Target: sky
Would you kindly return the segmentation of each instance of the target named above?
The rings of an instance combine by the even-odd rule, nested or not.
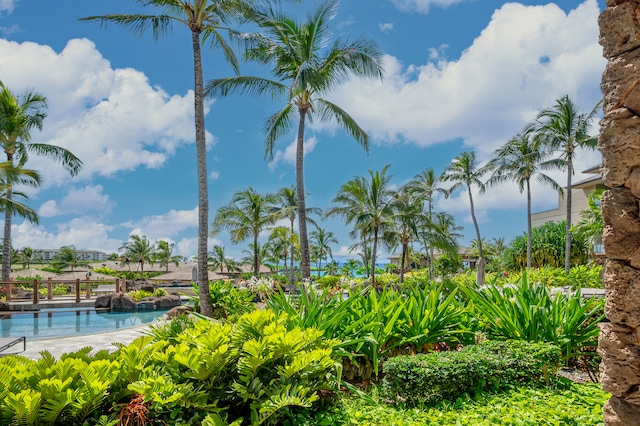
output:
[[[87,1],[83,0],[0,0],[0,79],[14,94],[34,90],[47,97],[48,108],[42,131],[32,130],[32,141],[67,147],[85,163],[82,171],[74,178],[52,161],[31,156],[28,166],[42,172],[42,186],[29,192],[28,203],[40,216],[38,225],[14,218],[12,228],[13,248],[50,249],[72,244],[77,249],[117,252],[132,234],[144,235],[151,241],[165,240],[175,244],[174,254],[190,257],[197,253],[198,207],[193,112],[193,67],[190,32],[177,26],[169,36],[156,41],[150,33],[138,38],[125,28],[77,20],[82,17],[115,13],[159,13],[132,0]],[[384,53],[384,80],[348,79],[326,98],[345,109],[372,138],[369,153],[332,123],[309,125],[305,137],[305,186],[308,206],[328,209],[341,185],[357,176],[368,176],[388,164],[393,186],[398,187],[430,166],[439,174],[460,152],[474,150],[481,163],[491,158],[492,153],[565,93],[587,113],[601,100],[600,81],[606,64],[598,40],[597,20],[605,0],[505,1],[491,0],[342,0],[331,24],[332,36],[343,39],[372,38]],[[239,95],[207,99],[206,112],[208,180],[211,222],[220,207],[229,203],[234,192],[251,187],[264,194],[295,184],[294,130],[275,144],[273,161],[264,160],[264,120],[284,106],[278,101]],[[473,194],[481,235],[488,240],[502,237],[508,242],[526,230],[526,198],[513,183]],[[464,229],[460,244],[467,245],[475,236],[466,192],[457,192],[447,199],[437,197],[435,210],[450,212]],[[358,258],[347,249],[356,242],[348,237],[350,229],[339,217],[319,223],[340,241],[331,248],[336,259]],[[204,81],[234,75],[220,52],[203,47]],[[219,244],[236,260],[245,256],[250,240],[233,245],[226,230],[209,239],[209,248]],[[533,212],[557,208],[558,198],[553,190],[533,184]],[[575,182],[586,176],[578,173],[601,162],[597,150],[577,154]],[[284,11],[301,20],[321,3],[315,0],[305,0],[301,6],[283,2]],[[241,74],[271,77],[268,68],[241,62]],[[559,182],[567,182],[563,171],[552,173]],[[383,263],[393,250],[384,250],[378,260]],[[595,121],[592,134],[599,132]]]

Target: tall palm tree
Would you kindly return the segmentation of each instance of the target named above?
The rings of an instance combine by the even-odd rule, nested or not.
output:
[[[399,283],[404,282],[404,273],[406,262],[408,258],[410,245],[419,235],[419,227],[423,217],[423,206],[421,200],[412,196],[408,186],[402,186],[396,195],[396,201],[394,205],[395,211],[393,218],[395,225],[393,233],[402,248]]]
[[[156,243],[155,249],[152,255],[153,261],[159,264],[160,267],[165,267],[165,271],[168,272],[169,265],[174,264],[177,268],[182,257],[183,256],[177,255],[173,255],[173,251],[175,244],[162,240],[161,240]]]
[[[579,108],[568,96],[564,96],[557,100],[555,106],[543,110],[538,114],[534,128],[539,132],[545,144],[552,149],[559,151],[567,173],[566,200],[566,224],[565,273],[569,273],[571,266],[571,239],[572,181],[574,170],[573,164],[578,148],[595,149],[597,142],[597,138],[589,135],[591,124],[603,101],[598,102],[589,113],[580,113]]]
[[[46,99],[43,95],[33,91],[27,91],[21,95],[14,95],[0,80],[0,145],[6,156],[7,162],[19,168],[23,167],[28,160],[30,154],[40,155],[61,162],[63,166],[73,176],[79,172],[83,163],[67,149],[54,145],[31,142],[31,130],[35,128],[41,130],[45,115]],[[2,281],[8,280],[11,267],[10,256],[12,215],[19,212],[12,208],[5,208],[4,235],[2,253]],[[11,206],[13,181],[5,180],[3,197],[6,201],[5,207]]]
[[[58,253],[53,257],[52,261],[53,265],[59,269],[64,269],[70,267],[72,272],[74,271],[75,267],[83,264],[87,264],[87,262],[83,261],[81,257],[78,253],[75,247],[73,245],[69,246],[65,246],[61,247]]]
[[[445,195],[447,190],[439,186],[441,179],[436,174],[433,168],[429,167],[417,175],[406,185],[409,193],[420,200],[427,205],[427,225],[432,222],[434,198],[438,193]],[[423,241],[429,257],[429,278],[433,280],[433,267],[434,247],[425,241]],[[424,235],[429,235],[425,233]]]
[[[141,275],[144,279],[144,264],[147,263],[153,266],[153,260],[154,248],[152,243],[144,236],[134,234],[130,236],[128,241],[119,248],[124,251],[124,256],[131,262],[135,262],[140,264],[140,269]]]
[[[303,278],[310,278],[310,262],[307,226],[303,160],[305,123],[315,115],[321,122],[333,120],[368,151],[368,135],[345,110],[321,97],[334,89],[349,76],[381,78],[383,73],[381,51],[372,40],[362,39],[351,42],[337,39],[330,43],[331,32],[328,24],[336,12],[338,1],[332,0],[321,5],[305,22],[299,23],[274,10],[264,13],[255,14],[252,19],[260,26],[264,33],[249,39],[249,47],[246,53],[247,59],[271,66],[276,80],[250,76],[243,76],[209,81],[207,85],[207,93],[225,95],[236,92],[263,95],[273,98],[283,98],[286,104],[284,108],[268,118],[265,125],[266,136],[265,147],[265,157],[272,159],[275,142],[289,131],[297,120],[296,155],[296,187],[298,199],[298,216],[301,252],[301,269]]]
[[[493,185],[509,181],[513,181],[517,183],[521,194],[526,189],[527,203],[527,269],[532,267],[531,255],[532,251],[532,220],[531,179],[535,176],[539,183],[550,186],[556,190],[562,192],[562,188],[557,182],[542,171],[559,168],[562,160],[555,158],[550,159],[551,151],[541,143],[542,139],[533,131],[533,126],[529,126],[509,140],[501,147],[494,152],[494,157],[487,166],[494,171],[486,184]]]
[[[396,201],[394,192],[391,188],[390,180],[392,176],[387,174],[389,165],[385,165],[381,171],[369,171],[369,179],[359,176],[342,185],[332,202],[334,205],[327,211],[327,216],[339,215],[343,217],[348,225],[353,223],[354,228],[350,235],[354,238],[358,233],[372,235],[371,264],[371,283],[375,285],[375,270],[378,242],[382,231],[390,227]]]
[[[486,262],[484,256],[479,227],[476,218],[472,193],[472,189],[475,185],[479,189],[480,193],[485,193],[486,187],[481,177],[488,171],[487,166],[481,167],[478,165],[473,151],[465,151],[453,159],[450,165],[445,168],[440,180],[447,182],[451,182],[454,184],[447,191],[448,196],[455,190],[466,188],[468,194],[470,205],[470,211],[476,234],[478,243],[478,258],[476,276],[476,282],[478,286],[482,285],[484,281]]]
[[[207,266],[209,209],[206,152],[203,76],[201,46],[204,41],[208,41],[215,47],[220,47],[232,68],[238,73],[238,63],[232,49],[222,36],[221,31],[232,31],[224,26],[239,19],[245,9],[255,2],[238,0],[233,1],[217,0],[133,0],[136,2],[156,9],[160,12],[154,15],[138,14],[112,14],[100,16],[89,16],[80,20],[99,21],[101,26],[111,22],[131,29],[134,35],[142,36],[147,30],[151,30],[156,40],[171,33],[174,23],[182,25],[190,30],[193,55],[194,85],[194,106],[198,196],[198,288],[200,312],[209,317],[213,315],[213,307],[209,295],[208,270]]]
[[[34,259],[34,251],[32,248],[28,247],[24,247],[24,248],[20,250],[20,253],[21,261],[23,265],[23,269],[27,269],[29,268],[31,263]]]
[[[38,223],[38,217],[36,212],[22,202],[28,200],[28,195],[15,189],[16,185],[22,186],[37,187],[40,183],[40,174],[34,170],[21,168],[9,162],[0,163],[0,211],[11,211],[11,216],[16,215],[24,218],[31,223]],[[11,197],[6,196],[10,191]]]
[[[291,253],[292,255],[294,252],[294,239],[295,231],[294,226],[299,206],[299,202],[297,192],[294,186],[289,187],[283,187],[278,190],[276,195],[280,199],[281,207],[279,214],[290,221]],[[312,214],[322,215],[322,210],[316,207],[306,207],[306,214],[307,222],[315,225],[315,221],[307,215]],[[290,284],[294,284],[294,256],[291,256],[290,261],[291,262],[290,269],[291,273],[289,278]]]
[[[218,209],[212,225],[212,236],[223,230],[229,230],[232,242],[236,244],[243,241],[249,237],[253,237],[253,272],[256,278],[259,274],[259,249],[258,238],[261,232],[269,226],[274,224],[278,218],[277,197],[272,194],[261,195],[254,189],[250,187],[248,189],[239,191],[234,194],[230,203]]]
[[[328,257],[332,258],[332,253],[331,244],[337,244],[338,242],[333,232],[318,227],[310,233],[310,239],[311,243],[316,249],[318,256],[318,264],[317,268],[319,277],[321,276],[322,266],[322,260]]]
[[[293,253],[293,247],[297,242],[297,238],[287,227],[281,226],[276,226],[272,230],[267,243],[267,248],[273,261],[276,263],[276,271],[279,266],[282,259],[283,261],[283,271],[286,271],[290,253]],[[291,268],[293,268],[293,262],[291,262]]]

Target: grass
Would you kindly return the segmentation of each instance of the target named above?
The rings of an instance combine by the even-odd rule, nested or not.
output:
[[[580,384],[564,381],[562,385],[552,389],[521,388],[502,393],[478,395],[474,398],[461,398],[454,403],[444,404],[435,407],[413,408],[405,408],[387,404],[377,398],[377,388],[372,388],[369,392],[373,400],[344,395],[333,399],[315,412],[305,412],[296,415],[284,424],[302,426],[323,425],[398,426],[447,425],[472,426],[513,425],[569,425],[580,426],[603,425],[602,406],[611,395],[601,390],[600,384],[589,383]]]

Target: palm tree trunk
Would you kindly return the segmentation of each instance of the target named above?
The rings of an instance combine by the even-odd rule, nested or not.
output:
[[[253,267],[254,275],[257,279],[259,275],[258,254],[258,232],[254,232],[253,250],[254,254]]]
[[[11,269],[11,228],[12,214],[11,210],[7,205],[5,212],[4,232],[2,252],[2,283],[9,281]],[[11,188],[7,188],[6,199],[11,201],[11,195],[12,193]]]
[[[429,258],[429,273],[428,275],[431,282],[434,278],[434,269],[433,265],[434,259],[434,251],[432,246],[425,244],[425,249]],[[432,202],[430,198],[428,204],[429,222],[429,226],[432,226],[433,222],[432,221]]]
[[[291,233],[290,238],[291,238],[290,245],[291,254],[290,265],[291,265],[290,272],[289,282],[292,286],[293,285],[295,281],[294,268],[294,247],[293,236],[295,231],[294,230],[294,218],[291,218],[290,223],[290,229]]]
[[[400,270],[400,277],[399,282],[402,283],[404,282],[404,274],[405,264],[407,249],[407,244],[403,242],[402,247],[401,267]]]
[[[532,224],[531,201],[531,195],[530,180],[526,178],[527,198],[527,268],[530,269],[532,268]]]
[[[478,245],[478,252],[479,258],[476,267],[476,283],[478,287],[484,284],[485,268],[485,260],[483,255],[482,242],[480,234],[479,228],[475,214],[473,201],[471,189],[469,185],[467,185],[468,193],[470,201],[470,206],[471,214],[476,233]]]
[[[198,288],[200,313],[205,316],[213,317],[213,308],[209,293],[208,270],[207,266],[208,252],[208,190],[206,156],[206,137],[205,133],[203,75],[202,67],[200,33],[192,29],[192,41],[194,64],[194,106],[196,150],[198,185],[198,275]]]
[[[371,256],[371,285],[375,285],[375,267],[377,251],[378,233],[378,227],[374,227],[374,235],[372,251]]]
[[[301,109],[300,114],[297,138],[296,147],[296,186],[298,201],[298,210],[300,242],[301,258],[300,267],[303,279],[310,279],[310,261],[308,239],[307,235],[306,204],[305,200],[304,177],[303,165],[304,153],[304,128],[305,124],[306,110]]]
[[[572,183],[573,166],[572,161],[572,152],[567,155],[567,171],[566,206],[567,210],[566,217],[566,230],[565,235],[566,239],[565,252],[565,272],[568,276],[571,266],[571,236],[570,232],[571,226],[572,193],[571,187]]]

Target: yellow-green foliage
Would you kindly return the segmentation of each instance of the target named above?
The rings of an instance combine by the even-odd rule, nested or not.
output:
[[[156,288],[153,292],[149,292],[144,290],[137,290],[126,293],[134,299],[134,300],[139,301],[146,297],[160,297],[168,295],[167,291],[161,288]]]

